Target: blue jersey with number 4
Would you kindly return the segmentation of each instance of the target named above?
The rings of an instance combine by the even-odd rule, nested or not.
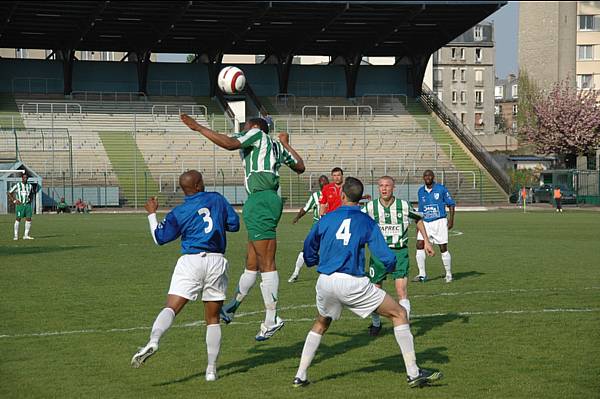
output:
[[[423,218],[425,222],[431,222],[442,218],[446,218],[447,214],[446,210],[446,206],[455,206],[455,203],[452,197],[444,185],[436,183],[434,183],[430,192],[426,190],[425,186],[422,186],[418,191],[418,202],[419,206],[418,208],[419,212],[423,214]]]
[[[360,206],[343,206],[322,217],[318,223],[314,225],[304,242],[304,257],[306,264],[310,267],[318,264],[317,272],[328,275],[337,272],[361,277],[365,275],[365,263],[364,248],[367,244],[370,250],[385,266],[388,271],[392,272],[396,264],[396,258],[394,254],[389,248],[377,223],[370,217],[361,211]]]
[[[157,244],[162,245],[181,237],[182,254],[197,254],[203,252],[224,253],[226,248],[226,231],[234,232],[240,229],[239,217],[229,203],[221,194],[214,192],[200,192],[186,197],[184,203],[174,208],[157,227],[154,233]]]

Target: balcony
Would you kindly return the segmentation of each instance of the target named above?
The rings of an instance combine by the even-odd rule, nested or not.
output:
[[[484,108],[484,103],[480,101],[476,101],[475,104],[475,108],[480,109]]]

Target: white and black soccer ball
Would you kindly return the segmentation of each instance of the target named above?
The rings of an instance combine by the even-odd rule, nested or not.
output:
[[[244,74],[242,70],[233,66],[229,66],[222,69],[219,73],[217,82],[220,90],[226,94],[236,94],[242,92],[244,88],[246,83],[246,79]]]

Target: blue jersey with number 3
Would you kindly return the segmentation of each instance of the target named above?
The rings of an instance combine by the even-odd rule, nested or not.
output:
[[[328,275],[337,272],[361,277],[365,275],[365,263],[364,248],[367,244],[370,250],[385,266],[388,271],[392,272],[396,264],[396,258],[394,254],[389,248],[383,236],[377,223],[370,217],[361,211],[360,206],[343,206],[322,217],[318,223],[314,225],[304,242],[304,257],[306,264],[310,267],[318,264],[317,272]]]
[[[239,217],[229,203],[221,194],[214,192],[201,192],[185,197],[184,203],[174,208],[157,227],[154,233],[156,241],[160,246],[181,237],[182,254],[195,254],[203,252],[224,253],[226,248],[226,231],[234,232],[240,229]]]

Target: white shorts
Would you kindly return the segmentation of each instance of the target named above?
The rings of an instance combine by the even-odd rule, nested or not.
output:
[[[178,260],[173,273],[168,295],[176,295],[194,301],[198,298],[201,291],[202,293],[202,301],[225,301],[228,281],[228,263],[223,254],[215,253],[199,253],[201,254],[182,255]]]
[[[316,286],[316,299],[318,312],[321,316],[330,318],[336,320],[340,318],[343,307],[346,307],[360,317],[365,318],[372,314],[382,303],[386,294],[383,290],[371,283],[368,277],[357,277],[342,273],[334,273],[330,275],[321,274],[318,279]]]
[[[448,223],[446,218],[442,218],[429,222],[423,222],[430,241],[433,244],[437,244],[439,245],[448,243]],[[417,240],[424,240],[420,232],[419,231],[417,235]]]

